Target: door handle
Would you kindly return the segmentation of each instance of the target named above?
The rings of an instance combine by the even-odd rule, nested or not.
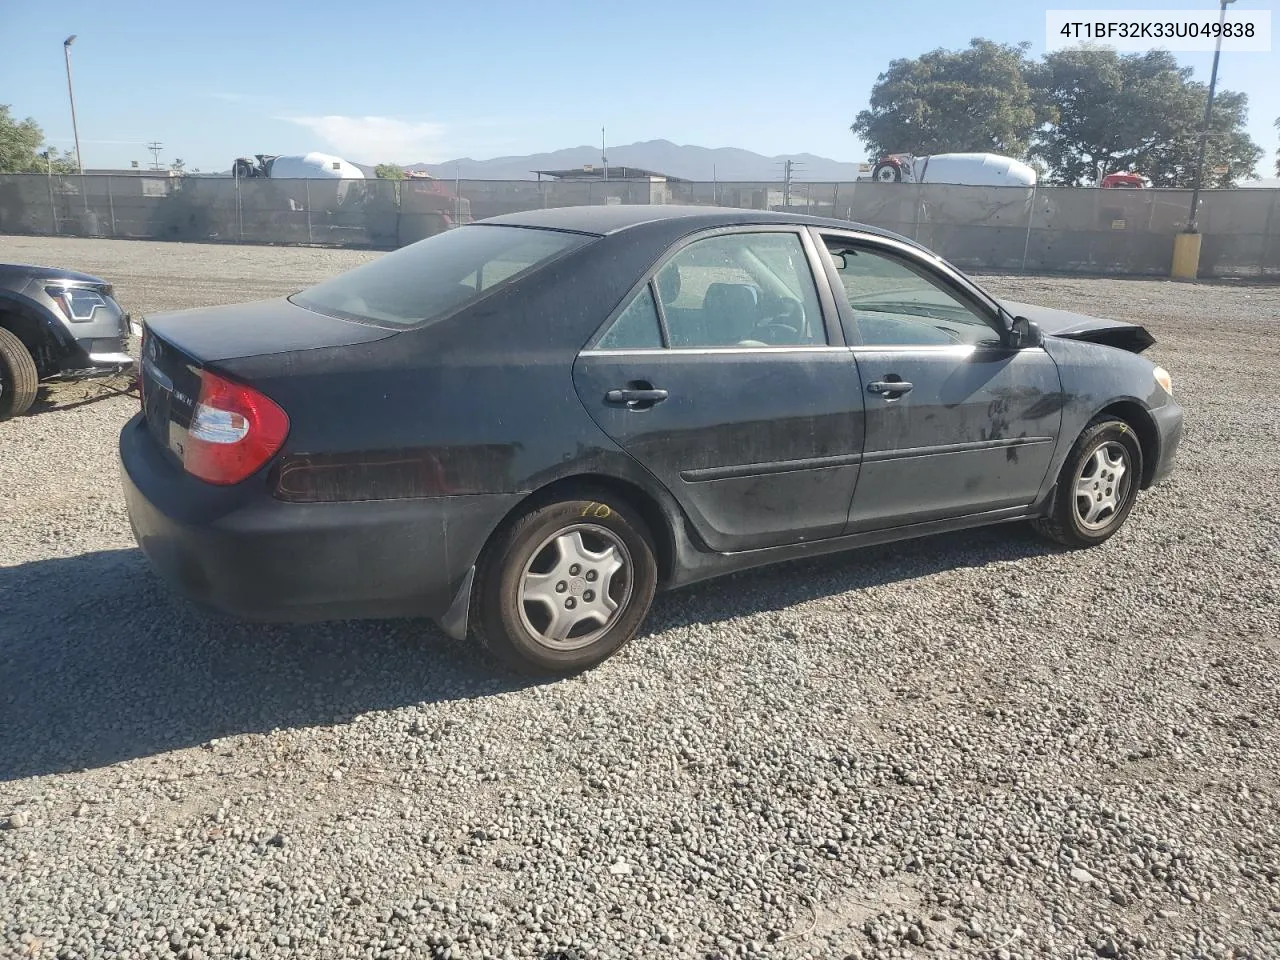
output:
[[[914,385],[909,382],[898,380],[875,381],[868,384],[867,389],[870,393],[882,395],[889,399],[893,399],[912,390]]]
[[[634,405],[642,404],[651,405],[667,399],[669,395],[667,390],[654,388],[626,388],[609,390],[604,397],[607,403]]]

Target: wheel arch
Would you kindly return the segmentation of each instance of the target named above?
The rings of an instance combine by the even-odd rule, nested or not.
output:
[[[449,608],[437,621],[445,632],[460,640],[468,633],[468,624],[474,619],[477,594],[474,588],[474,577],[495,541],[527,512],[541,505],[578,492],[621,498],[638,513],[653,538],[658,572],[658,585],[660,589],[673,579],[680,560],[682,546],[690,542],[683,526],[677,531],[676,524],[683,524],[683,515],[675,501],[663,492],[658,492],[639,480],[625,478],[616,474],[586,471],[557,477],[536,487],[509,508],[483,539],[469,570],[465,573]]]
[[[61,360],[74,347],[74,341],[57,320],[49,317],[47,311],[28,298],[5,291],[0,291],[0,326],[12,333],[24,344],[35,360],[39,375],[43,378],[61,369]]]
[[[668,497],[651,489],[637,480],[607,473],[582,472],[559,477],[538,487],[512,506],[487,537],[481,549],[482,554],[499,535],[526,512],[542,504],[554,501],[576,492],[597,492],[622,499],[635,510],[653,538],[658,569],[658,581],[661,586],[670,580],[677,563],[675,524],[681,522],[678,505]]]
[[[1145,490],[1152,486],[1159,459],[1160,449],[1160,436],[1154,419],[1142,403],[1132,398],[1126,398],[1112,402],[1097,412],[1090,422],[1103,417],[1114,417],[1128,424],[1133,430],[1142,452],[1143,465],[1140,488]]]

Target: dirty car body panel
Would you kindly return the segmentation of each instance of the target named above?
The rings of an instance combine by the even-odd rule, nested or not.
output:
[[[135,535],[159,572],[189,597],[240,616],[266,620],[423,614],[457,635],[465,631],[477,560],[497,530],[565,483],[609,491],[641,513],[657,542],[663,587],[781,560],[1042,513],[1065,453],[1091,418],[1120,402],[1154,439],[1146,486],[1169,471],[1180,430],[1181,409],[1153,382],[1153,364],[1130,350],[1049,335],[1032,347],[1011,340],[1012,313],[922,247],[883,231],[839,221],[717,208],[608,206],[517,213],[460,228],[385,256],[381,284],[394,287],[432,251],[444,271],[467,243],[482,249],[498,229],[540,242],[551,233],[556,252],[531,265],[490,259],[472,269],[460,255],[439,310],[421,322],[390,322],[358,297],[317,302],[321,294],[147,318],[142,375],[144,409],[123,428],[120,443],[124,487]],[[936,350],[862,343],[827,243],[836,234],[874,254],[906,259],[913,272],[981,305],[988,328],[979,341]],[[190,475],[191,440],[210,377],[250,388],[285,411],[289,428],[278,449],[243,480],[221,486]],[[744,333],[735,343],[714,341],[712,320]],[[907,394],[876,392],[894,378],[914,384]],[[1072,315],[1073,336],[1097,326]]]

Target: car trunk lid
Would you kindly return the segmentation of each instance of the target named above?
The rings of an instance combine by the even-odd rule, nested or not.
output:
[[[149,329],[189,356],[210,363],[246,357],[373,342],[396,335],[398,330],[326,316],[301,307],[284,298],[149,316],[146,321]]]
[[[149,433],[176,464],[181,466],[185,447],[185,442],[201,387],[201,361],[158,334],[148,325],[144,330],[139,384],[142,398],[142,409]]]
[[[149,433],[175,463],[181,467],[190,449],[189,436],[206,375],[224,371],[229,360],[363,344],[395,336],[398,331],[323,316],[282,299],[157,315],[145,319],[139,380],[143,411]]]

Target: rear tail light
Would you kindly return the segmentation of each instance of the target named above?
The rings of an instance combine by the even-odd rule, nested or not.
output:
[[[261,469],[281,448],[288,434],[289,420],[284,411],[266,395],[245,385],[229,381],[207,371],[201,371],[201,388],[189,428],[183,463],[187,472],[209,483],[224,485],[239,483]]]

